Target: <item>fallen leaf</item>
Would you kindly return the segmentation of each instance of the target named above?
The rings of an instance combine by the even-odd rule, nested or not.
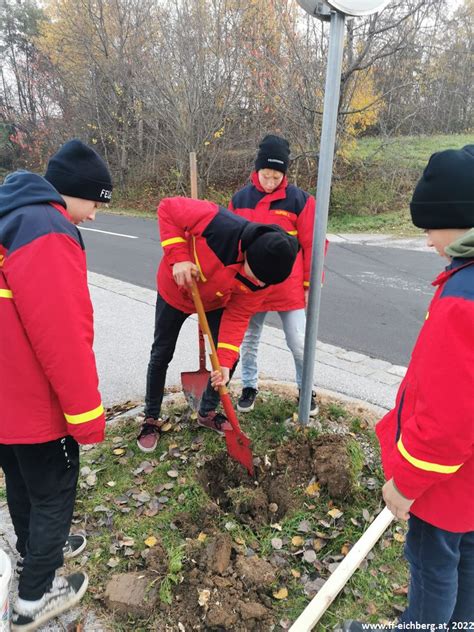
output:
[[[158,541],[156,537],[152,536],[149,536],[144,542],[146,546],[151,548],[152,547],[156,545]]]
[[[313,482],[308,485],[305,491],[306,495],[313,497],[320,493],[320,486],[318,482]]]
[[[278,505],[275,503],[270,503],[268,506],[269,511],[272,513],[276,513],[278,510]]]
[[[197,538],[198,541],[203,542],[206,540],[207,536],[207,534],[203,532],[200,532]]]
[[[120,562],[121,561],[117,558],[110,558],[107,563],[107,566],[111,568],[115,568]]]
[[[362,512],[362,515],[365,521],[369,522],[371,518],[371,515],[369,511],[365,508],[364,508]]]
[[[294,578],[299,578],[301,576],[301,572],[299,570],[295,569],[291,569],[291,573]]]
[[[346,543],[341,547],[341,554],[345,556],[347,555],[351,547],[350,544]]]
[[[406,585],[402,586],[400,586],[394,589],[393,592],[396,595],[407,595],[408,593],[408,586]]]
[[[316,561],[317,557],[316,553],[314,550],[310,549],[304,552],[303,557],[304,561],[308,563],[312,563]]]
[[[271,541],[272,548],[278,550],[282,549],[283,545],[283,542],[281,538],[274,538]]]
[[[405,535],[398,533],[394,533],[393,536],[394,540],[398,541],[396,542],[404,543],[405,541]]]
[[[168,472],[167,470],[167,475],[171,478],[177,478],[179,476],[179,472],[175,470],[169,470]]]
[[[294,536],[291,541],[292,545],[296,547],[301,547],[304,543],[304,538],[300,536]]]
[[[201,607],[202,607],[206,606],[210,598],[210,594],[211,594],[209,589],[198,590],[198,602]]]
[[[92,473],[88,475],[85,480],[86,484],[91,487],[97,484],[97,477],[95,473]]]
[[[288,596],[288,592],[287,588],[283,587],[278,590],[279,591],[274,591],[273,594],[273,596],[275,599],[282,600],[286,599]]]
[[[369,602],[368,606],[367,607],[367,613],[371,615],[376,614],[377,612],[377,608],[373,602]]]
[[[282,532],[282,526],[278,523],[274,523],[270,525],[272,526],[271,527],[278,531]]]
[[[310,530],[310,523],[308,520],[304,520],[299,523],[297,531],[304,533],[308,533]]]
[[[314,551],[318,552],[322,550],[326,545],[327,544],[326,540],[319,538],[315,539],[314,539],[312,544]]]
[[[117,456],[121,456],[121,455],[125,454],[126,450],[123,448],[116,448],[113,450],[113,454]]]
[[[172,424],[168,422],[167,422],[161,426],[160,430],[163,432],[167,432],[172,429]]]
[[[108,481],[107,484],[107,486],[111,487],[115,487],[116,486],[116,482],[114,481]]]
[[[334,507],[334,508],[327,512],[327,514],[331,516],[332,518],[336,519],[340,518],[343,514],[343,512],[339,509],[336,507]]]
[[[234,540],[237,544],[242,546],[245,545],[245,541],[244,539],[240,537],[236,537]]]

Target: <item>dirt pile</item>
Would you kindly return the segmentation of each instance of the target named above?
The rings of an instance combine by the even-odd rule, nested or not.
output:
[[[249,476],[243,468],[223,452],[206,463],[200,474],[200,481],[207,493],[222,511],[232,513],[243,523],[256,528],[280,520],[293,507],[293,496],[296,488],[306,486],[314,476],[326,488],[331,498],[337,499],[349,497],[353,489],[353,479],[351,461],[348,454],[347,437],[335,435],[325,435],[309,440],[303,437],[291,443],[282,445],[267,455],[255,459],[255,479]]]

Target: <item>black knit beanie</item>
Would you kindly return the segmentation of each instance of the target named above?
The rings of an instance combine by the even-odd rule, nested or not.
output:
[[[249,223],[242,237],[242,246],[247,258],[247,262],[256,278],[267,285],[279,284],[290,276],[299,248],[298,239],[286,233],[280,226]]]
[[[414,191],[410,206],[412,220],[416,227],[427,229],[468,228],[474,227],[474,145],[470,144],[458,150],[451,149],[436,153],[432,155]]]
[[[260,144],[255,163],[255,170],[258,171],[261,169],[271,169],[279,171],[285,174],[289,165],[290,150],[288,141],[281,137],[274,135],[266,135]]]
[[[88,146],[78,139],[74,139],[67,142],[51,157],[44,177],[53,185],[60,194],[88,200],[107,203],[111,201],[113,185],[108,166],[95,150]]]

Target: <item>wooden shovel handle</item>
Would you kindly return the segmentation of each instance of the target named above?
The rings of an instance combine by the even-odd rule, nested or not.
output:
[[[198,316],[201,329],[204,335],[207,335],[211,349],[210,358],[213,371],[221,371],[221,367],[219,362],[215,345],[209,326],[200,294],[195,280],[193,278],[191,289],[194,302]],[[222,396],[228,393],[227,387],[225,385],[219,387],[219,392]]]

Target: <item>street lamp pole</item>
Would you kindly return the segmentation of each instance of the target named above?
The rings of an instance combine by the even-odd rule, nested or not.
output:
[[[310,403],[313,384],[314,367],[320,312],[324,258],[326,236],[336,134],[343,52],[345,15],[336,10],[330,10],[330,32],[321,137],[318,164],[316,218],[314,227],[311,269],[311,281],[308,299],[302,382],[298,417],[301,424],[307,425],[309,421]]]

